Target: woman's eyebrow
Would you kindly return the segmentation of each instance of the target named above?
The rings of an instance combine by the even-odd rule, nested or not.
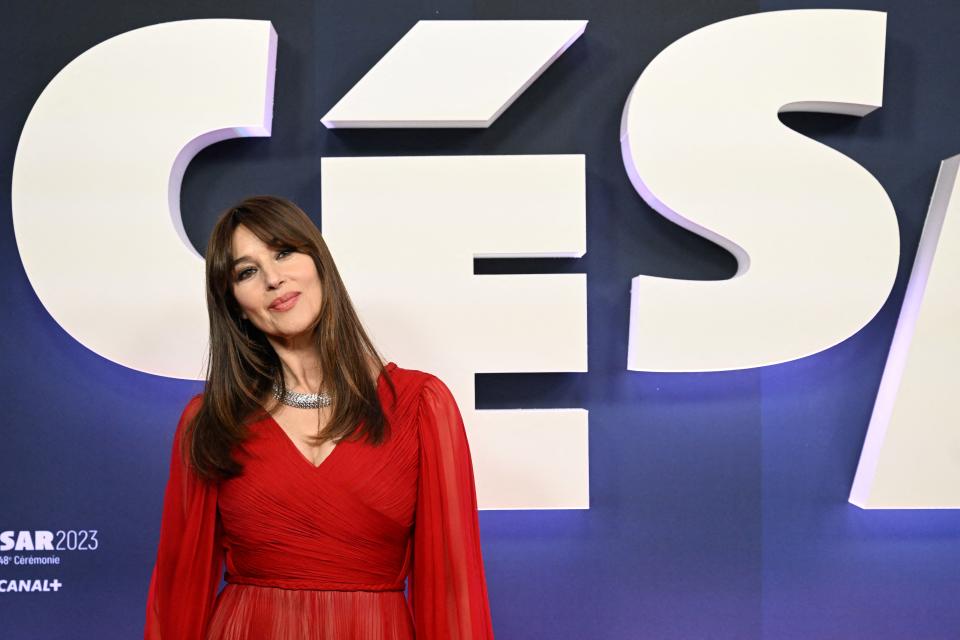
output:
[[[253,262],[253,259],[248,256],[244,255],[233,259],[231,266],[234,267],[238,264],[244,261],[248,261]],[[271,248],[274,250],[279,250],[287,246],[282,243],[277,243],[276,247]]]

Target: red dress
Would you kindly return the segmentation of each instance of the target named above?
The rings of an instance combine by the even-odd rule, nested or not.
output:
[[[493,638],[481,551],[472,461],[460,412],[446,385],[432,374],[401,368],[389,362],[376,387],[391,427],[389,440],[376,448],[362,441],[340,441],[318,467],[310,463],[271,416],[250,426],[250,438],[236,451],[245,473],[218,484],[204,483],[182,462],[178,452],[182,428],[199,406],[201,394],[190,400],[178,424],[165,496],[157,557],[148,593],[145,632],[146,640],[412,640],[484,640]],[[396,387],[396,406],[383,375],[390,375]],[[217,594],[224,565],[227,585]],[[404,596],[404,579],[409,579],[409,603]]]

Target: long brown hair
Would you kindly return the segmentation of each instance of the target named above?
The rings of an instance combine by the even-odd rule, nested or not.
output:
[[[322,436],[312,436],[314,445],[329,440],[364,438],[376,446],[388,437],[389,426],[377,392],[377,382],[371,377],[370,360],[375,360],[396,399],[396,391],[388,373],[383,372],[380,355],[363,328],[321,233],[299,206],[282,197],[264,195],[247,198],[222,213],[214,226],[206,251],[206,289],[210,337],[205,389],[199,410],[186,426],[182,452],[200,476],[211,481],[233,477],[242,473],[242,465],[233,458],[232,450],[247,438],[249,423],[262,419],[277,406],[271,389],[275,381],[281,392],[286,391],[280,359],[264,334],[246,319],[241,319],[241,310],[232,292],[232,240],[235,229],[241,224],[274,249],[289,248],[313,257],[323,292],[318,322],[312,329],[326,390],[333,395],[332,415]],[[271,406],[261,405],[266,399]]]

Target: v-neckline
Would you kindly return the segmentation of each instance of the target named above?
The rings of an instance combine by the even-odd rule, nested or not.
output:
[[[265,412],[267,417],[267,421],[273,425],[277,431],[279,436],[283,438],[292,449],[296,456],[311,468],[316,471],[324,467],[341,446],[339,441],[333,448],[318,464],[314,464],[300,449],[275,418],[269,412]],[[389,371],[398,366],[391,361],[385,364],[377,380],[377,392],[383,379],[384,372]]]

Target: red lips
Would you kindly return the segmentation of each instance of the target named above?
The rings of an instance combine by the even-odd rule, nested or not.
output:
[[[273,301],[269,306],[270,309],[273,309],[286,303],[300,295],[300,292],[291,292],[280,296]]]

